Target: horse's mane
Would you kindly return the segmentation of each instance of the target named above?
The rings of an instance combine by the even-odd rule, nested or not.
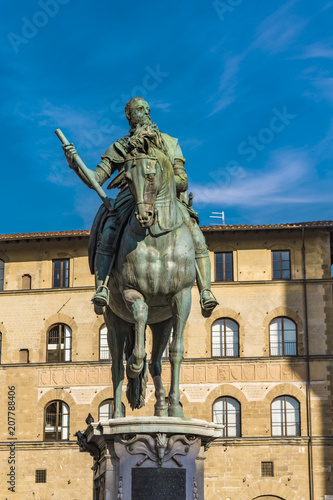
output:
[[[162,138],[160,143],[153,134],[145,135],[137,134],[130,137],[129,142],[129,155],[134,158],[143,154],[150,156],[156,156],[160,159],[161,163],[167,162],[171,168],[172,166],[169,158]]]

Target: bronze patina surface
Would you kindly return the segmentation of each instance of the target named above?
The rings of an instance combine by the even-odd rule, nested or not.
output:
[[[183,416],[183,411],[179,402],[179,373],[183,352],[183,334],[191,306],[191,289],[196,278],[200,293],[202,312],[205,316],[210,315],[217,302],[210,289],[210,261],[204,237],[198,225],[198,218],[186,196],[188,184],[183,155],[178,140],[162,132],[151,122],[149,104],[140,97],[131,100],[126,106],[125,112],[130,124],[129,134],[109,147],[95,170],[87,169],[73,145],[69,143],[59,129],[55,131],[62,142],[68,164],[89,187],[96,190],[103,202],[94,220],[89,245],[89,260],[91,272],[95,274],[96,292],[92,299],[97,314],[103,314],[108,330],[108,341],[112,357],[112,373],[114,392],[114,419],[121,416],[121,390],[124,377],[123,352],[125,348],[128,382],[127,395],[132,408],[140,408],[144,403],[147,374],[145,346],[145,329],[149,324],[153,335],[153,347],[149,370],[154,382],[156,394],[155,416]],[[167,404],[165,399],[166,393],[161,381],[162,355],[173,331],[169,352],[171,367],[171,385]],[[119,188],[119,193],[115,199],[109,198],[100,186],[116,172],[108,188]]]

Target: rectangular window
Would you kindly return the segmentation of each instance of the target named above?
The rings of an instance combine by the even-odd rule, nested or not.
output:
[[[285,251],[272,251],[272,259],[273,275],[273,279],[291,279],[290,260],[290,250]]]
[[[233,281],[233,252],[222,252],[220,253],[215,253],[215,281]]]
[[[274,477],[273,462],[261,462],[261,476],[264,477]]]
[[[69,259],[64,259],[60,260],[54,260],[53,263],[53,286],[54,288],[58,288],[69,287]]]
[[[40,470],[35,470],[35,483],[46,483],[46,470],[44,469]]]

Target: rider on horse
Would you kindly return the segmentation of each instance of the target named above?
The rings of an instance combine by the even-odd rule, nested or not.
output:
[[[95,218],[91,233],[89,245],[89,258],[91,273],[95,274],[96,292],[92,299],[97,314],[102,314],[104,307],[108,304],[109,294],[107,284],[123,230],[135,206],[134,199],[128,187],[124,174],[124,163],[127,155],[146,138],[156,148],[164,152],[172,164],[175,176],[177,195],[181,202],[183,219],[191,234],[195,249],[197,282],[200,293],[200,299],[203,315],[209,315],[218,303],[210,289],[211,279],[210,259],[204,236],[199,227],[197,215],[186,202],[185,192],[188,186],[187,176],[184,166],[185,160],[177,140],[164,133],[160,132],[156,125],[152,123],[150,116],[150,109],[148,103],[139,96],[126,103],[125,113],[131,127],[128,136],[118,140],[108,148],[97,167],[93,172],[98,183],[102,185],[115,171],[119,172],[107,188],[120,188],[111,212],[102,205]],[[90,187],[90,183],[73,159],[76,151],[73,145],[63,146],[68,164],[77,170],[82,180]]]

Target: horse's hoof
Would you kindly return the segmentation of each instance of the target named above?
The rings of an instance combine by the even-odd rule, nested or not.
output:
[[[179,405],[170,405],[168,409],[168,416],[171,417],[178,417],[183,418],[184,416],[182,407]]]
[[[167,405],[163,405],[161,406],[155,405],[154,410],[154,416],[160,417],[164,417],[168,416],[168,407]]]
[[[137,364],[133,362],[134,360],[133,355],[131,355],[127,362],[126,371],[127,377],[132,378],[137,378],[140,374],[142,371],[144,364],[144,360],[142,360]]]

